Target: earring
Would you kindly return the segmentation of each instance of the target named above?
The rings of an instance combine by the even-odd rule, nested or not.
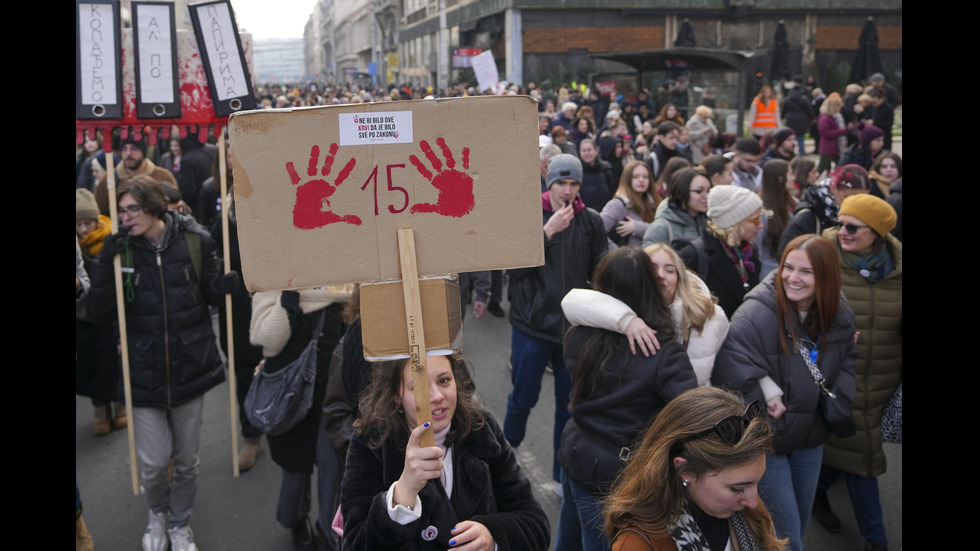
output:
[[[689,481],[686,479],[682,479],[682,486],[686,488],[689,484]]]
[[[396,409],[397,413],[402,414],[404,413],[404,409],[402,405],[400,403]]]

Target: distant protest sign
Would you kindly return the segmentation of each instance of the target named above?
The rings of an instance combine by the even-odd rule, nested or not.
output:
[[[257,110],[234,114],[229,118],[229,133],[233,155],[234,187],[243,276],[249,291],[305,288],[338,283],[375,281],[399,278],[398,228],[413,228],[420,276],[542,265],[543,249],[536,102],[525,96],[475,97],[276,110]]]

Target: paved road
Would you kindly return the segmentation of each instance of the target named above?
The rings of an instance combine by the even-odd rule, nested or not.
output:
[[[232,474],[231,438],[227,383],[207,393],[197,505],[192,522],[199,548],[203,551],[288,551],[291,547],[290,535],[274,518],[281,472],[265,452],[254,468],[235,479]],[[76,476],[85,506],[84,517],[99,550],[137,550],[147,516],[145,498],[132,493],[126,432],[118,431],[99,437],[92,435],[92,409],[88,398],[76,397]],[[464,335],[464,351],[473,361],[477,386],[491,411],[502,421],[510,385],[507,362],[510,348],[510,327],[507,320],[488,316],[478,320],[468,317]],[[552,378],[546,373],[540,401],[530,416],[527,439],[518,450],[521,463],[533,483],[535,493],[551,519],[553,535],[557,520],[560,501],[551,490],[551,440],[554,402]],[[829,534],[814,523],[806,534],[808,549],[833,551],[863,548],[843,482],[831,489],[831,502],[842,518],[843,528],[840,534]],[[902,549],[902,448],[898,445],[885,445],[890,469],[880,480],[886,522],[893,549]]]

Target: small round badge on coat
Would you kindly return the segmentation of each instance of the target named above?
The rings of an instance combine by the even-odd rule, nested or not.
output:
[[[422,539],[426,541],[431,541],[435,540],[438,535],[438,529],[434,526],[431,525],[426,528],[422,530],[421,535]]]

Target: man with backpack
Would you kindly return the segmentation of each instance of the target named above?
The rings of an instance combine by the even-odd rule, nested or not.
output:
[[[233,292],[238,283],[237,273],[222,274],[211,235],[191,217],[168,209],[168,200],[161,183],[141,174],[120,185],[117,194],[121,223],[119,230],[105,239],[99,261],[94,264],[87,308],[91,320],[105,324],[115,320],[117,310],[113,257],[121,255],[131,387],[136,449],[149,508],[149,522],[142,540],[143,551],[165,551],[170,545],[174,551],[197,551],[189,524],[196,496],[200,440],[205,392],[224,381],[225,376],[212,327],[209,305],[219,305],[224,293]],[[174,470],[172,483],[167,479],[171,458]]]

